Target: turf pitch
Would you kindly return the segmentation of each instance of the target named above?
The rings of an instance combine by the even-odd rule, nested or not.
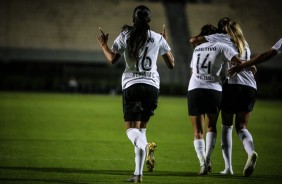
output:
[[[126,137],[122,114],[121,96],[65,94],[31,93],[8,92],[0,92],[0,183],[96,183],[122,183],[132,174],[134,167],[134,156],[133,147]],[[167,97],[161,96],[159,100],[159,106],[148,125],[147,134],[148,141],[155,141],[158,145],[155,155],[157,164],[153,173],[144,172],[143,183],[156,183],[169,184],[192,183],[196,184],[211,183],[221,184],[282,183],[282,141],[281,126],[282,101],[276,101],[258,100],[250,120],[249,129],[253,136],[256,150],[259,156],[256,168],[252,176],[248,178],[243,177],[242,173],[247,157],[237,136],[233,130],[233,164],[234,176],[222,176],[218,174],[224,168],[220,145],[221,118],[218,122],[218,133],[216,146],[212,156],[213,173],[207,176],[198,176],[199,165],[193,145],[193,135],[190,121],[187,115],[187,102],[185,97]]]

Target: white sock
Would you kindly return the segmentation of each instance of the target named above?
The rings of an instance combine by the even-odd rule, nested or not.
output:
[[[132,144],[138,148],[143,150],[144,151],[145,151],[147,143],[147,142],[141,132],[136,128],[129,128],[126,132],[129,139],[131,140]]]
[[[233,126],[230,126],[222,125],[222,135],[221,140],[222,154],[224,159],[225,165],[225,170],[228,169],[232,170],[232,134]]]
[[[207,132],[206,135],[206,160],[208,163],[210,159],[215,146],[216,140],[216,133],[212,132]]]
[[[140,131],[144,137],[144,138],[146,141],[147,143],[146,132],[146,128],[141,128]]]
[[[144,151],[141,149],[140,149],[135,146],[134,148],[135,154],[135,168],[134,175],[143,175],[143,170],[145,158],[146,156],[145,151]],[[146,130],[147,129],[143,128],[141,129],[140,130],[141,134],[142,134],[146,141],[147,143],[146,134]]]
[[[204,139],[195,139],[194,142],[194,147],[197,154],[198,158],[200,162],[200,166],[204,165],[205,161],[204,163],[205,159],[204,161],[205,155],[205,143]]]
[[[251,154],[254,150],[254,145],[252,136],[248,130],[246,129],[242,129],[238,131],[238,134],[239,138],[243,144],[243,146],[248,155],[250,156]]]

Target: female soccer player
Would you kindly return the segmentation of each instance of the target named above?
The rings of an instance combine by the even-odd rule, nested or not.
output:
[[[165,38],[166,39],[165,28],[163,34],[159,34],[151,30],[149,25],[151,13],[149,9],[145,6],[142,5],[135,8],[133,14],[133,26],[124,25],[121,34],[115,39],[111,51],[107,45],[108,35],[106,35],[101,31],[102,35],[98,36],[97,39],[108,61],[112,64],[116,63],[123,54],[126,64],[125,71],[123,72],[122,79],[123,101],[123,109],[126,132],[128,137],[134,146],[135,152],[135,169],[133,177],[128,180],[130,182],[141,182],[142,180],[144,161],[146,155],[146,164],[149,171],[152,172],[154,167],[154,152],[156,145],[155,143],[148,143],[146,136],[146,127],[149,120],[157,107],[159,94],[159,75],[157,71],[157,61],[158,53],[162,56],[168,68],[172,69],[174,66],[174,58],[170,50],[171,50]]]
[[[241,141],[248,156],[248,158],[243,171],[243,176],[249,176],[253,173],[256,163],[258,155],[254,149],[254,145],[252,136],[247,128],[248,122],[256,100],[256,82],[254,76],[256,69],[255,67],[251,68],[246,68],[236,75],[228,77],[223,86],[222,103],[222,151],[225,164],[225,168],[220,174],[233,174],[232,163],[231,161],[232,157],[232,141],[233,117],[235,114],[235,125],[236,131]],[[238,22],[234,21],[227,17],[225,17],[219,20],[218,25],[219,32],[223,34],[216,34],[199,38],[197,40],[213,42],[222,42],[229,45],[234,49],[239,51],[240,59],[245,60],[249,60],[251,55],[249,47],[245,39],[241,28]],[[231,63],[228,63],[228,68],[231,68]],[[189,41],[195,41],[194,37]]]
[[[191,119],[194,132],[194,147],[200,163],[200,175],[206,175],[211,168],[209,168],[209,163],[210,159],[216,139],[216,125],[220,109],[222,94],[222,84],[220,75],[226,61],[231,61],[237,63],[241,63],[240,59],[236,56],[238,53],[228,45],[217,42],[205,42],[195,47],[192,58],[190,67],[192,68],[192,75],[189,82],[187,100],[188,98],[188,112]],[[206,25],[202,27],[201,33],[197,36],[202,36],[217,33],[217,28],[211,25]],[[206,153],[205,151],[204,130],[205,114],[207,119],[206,149]]]
[[[282,38],[280,38],[280,40],[271,48],[267,51],[255,57],[250,60],[239,65],[237,65],[228,70],[228,74],[233,75],[240,72],[241,71],[245,68],[258,64],[262,63],[267,61],[278,54],[278,52],[281,52],[282,50],[282,46],[281,48],[282,42]]]

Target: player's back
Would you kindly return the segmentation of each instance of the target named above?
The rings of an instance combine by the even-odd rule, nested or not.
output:
[[[226,45],[216,42],[207,42],[197,46],[194,50],[193,57],[192,56],[191,66],[193,73],[197,74],[198,75],[210,75],[215,77],[219,76],[223,63],[228,60],[227,59],[225,55],[226,51],[225,50]]]

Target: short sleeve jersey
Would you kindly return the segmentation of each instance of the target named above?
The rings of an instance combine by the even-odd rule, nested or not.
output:
[[[235,55],[239,55],[236,51],[229,46],[225,44],[217,42],[207,42],[202,44],[195,47],[192,58],[190,66],[192,69],[192,75],[189,82],[188,91],[198,88],[218,90],[216,91],[222,91],[222,84],[220,74],[224,64],[224,62],[230,61]]]
[[[129,57],[128,49],[127,45],[127,41],[129,37],[129,32],[125,31],[121,32],[114,42],[112,48],[113,51],[120,54],[124,56],[125,61],[126,65],[122,77],[122,89],[125,89],[134,84],[138,83],[142,83],[154,86],[159,89],[159,85],[160,81],[159,76],[157,69],[157,62],[158,54],[163,55],[171,50],[167,42],[162,35],[153,31],[149,30],[148,33],[148,39],[143,49],[140,50],[139,58],[137,59]]]
[[[239,84],[248,86],[252,87],[256,89],[257,87],[255,79],[253,74],[252,71],[247,68],[238,73],[237,75],[233,76],[228,76],[228,83],[231,84]],[[224,43],[228,45],[234,49],[236,51],[238,51],[238,49],[235,44],[231,41],[230,36],[226,34],[215,34],[211,35],[205,36],[205,39],[210,42],[219,42]],[[250,60],[251,52],[249,47],[247,43],[246,45],[246,49],[244,53],[240,56],[238,57],[244,62]],[[232,67],[231,62],[228,62],[227,66],[226,64],[225,75],[227,71],[227,70],[231,68]]]

